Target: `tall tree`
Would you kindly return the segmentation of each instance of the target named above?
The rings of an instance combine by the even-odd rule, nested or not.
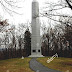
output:
[[[25,32],[24,41],[25,45],[24,43],[24,47],[26,51],[26,56],[29,56],[31,53],[31,34],[28,28]]]

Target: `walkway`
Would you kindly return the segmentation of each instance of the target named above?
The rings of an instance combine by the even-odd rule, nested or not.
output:
[[[30,68],[36,72],[59,72],[61,71],[52,70],[54,69],[49,69],[49,68],[44,66],[36,60],[38,58],[32,58],[30,62]]]

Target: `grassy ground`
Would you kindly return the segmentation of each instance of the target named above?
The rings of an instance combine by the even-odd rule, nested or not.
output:
[[[58,57],[60,58],[55,58],[54,60],[49,63],[45,62],[47,61],[49,57],[46,57],[42,58],[38,58],[37,60],[41,63],[49,68],[57,70],[64,72],[72,72],[72,58],[62,58]]]
[[[16,58],[14,59],[2,60],[0,60],[0,72],[33,72],[29,67],[29,60],[30,62],[31,58],[26,58],[22,59],[20,58]]]

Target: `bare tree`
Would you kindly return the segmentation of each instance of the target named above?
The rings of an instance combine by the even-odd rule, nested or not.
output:
[[[42,10],[40,11],[40,15],[41,17],[47,17],[48,18],[48,20],[51,20],[52,23],[57,23],[58,24],[58,23],[63,23],[63,24],[66,24],[66,23],[60,20],[59,20],[60,17],[62,17],[62,18],[72,18],[72,16],[71,15],[68,15],[66,13],[65,14],[64,13],[63,14],[61,12],[59,12],[60,10],[67,9],[71,7],[71,0],[61,0],[58,3],[49,3],[49,2],[47,2],[45,3],[45,7],[44,8],[42,8]],[[68,4],[70,4],[70,7],[69,6]],[[69,3],[67,4],[67,3]]]
[[[13,13],[17,14],[22,15],[15,10],[21,8],[22,8],[21,3],[19,7],[19,3],[23,2],[22,3],[25,1],[23,0],[0,0],[0,2],[2,9],[11,15],[13,14],[11,13]]]

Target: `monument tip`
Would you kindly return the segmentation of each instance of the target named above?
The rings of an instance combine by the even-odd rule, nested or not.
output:
[[[37,0],[33,0],[33,2],[37,2]]]

